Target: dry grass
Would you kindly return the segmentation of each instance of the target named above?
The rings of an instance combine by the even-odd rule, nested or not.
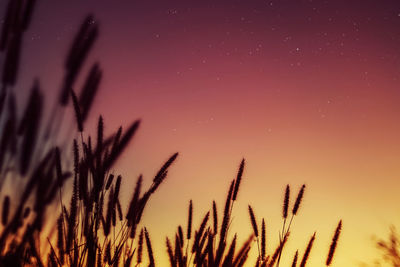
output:
[[[391,227],[391,228],[388,240],[380,240],[377,242],[377,246],[381,251],[383,255],[383,259],[392,266],[395,267],[399,267],[400,265],[400,238],[394,227]]]
[[[253,233],[241,246],[238,251],[237,237],[239,233],[234,233],[231,239],[228,235],[230,226],[232,222],[232,212],[234,203],[233,198],[233,189],[241,178],[244,170],[244,160],[239,167],[238,174],[237,178],[231,182],[226,199],[222,221],[220,225],[218,223],[218,214],[216,202],[212,202],[211,210],[207,212],[198,228],[195,229],[195,238],[193,242],[190,238],[183,239],[182,228],[178,226],[175,236],[175,245],[166,237],[167,252],[169,256],[170,266],[174,267],[189,266],[242,266],[246,263],[253,262],[255,266],[262,266],[266,267],[279,266],[281,257],[286,257],[284,250],[291,234],[290,230],[293,220],[298,214],[305,191],[305,185],[301,186],[292,209],[292,213],[287,224],[289,206],[290,192],[290,185],[286,186],[283,205],[283,218],[282,229],[279,233],[280,238],[278,246],[271,254],[267,254],[266,245],[267,240],[265,219],[261,219],[261,228],[259,228],[258,221],[253,208],[249,205],[248,207],[250,226]],[[316,233],[314,233],[306,245],[303,255],[299,257],[299,250],[295,251],[291,266],[306,266],[309,260],[313,245],[316,238]],[[342,226],[342,221],[340,221],[333,236],[329,252],[327,254],[326,265],[329,266],[332,262]],[[256,259],[248,259],[249,252],[252,248],[254,242],[256,242],[258,255]],[[192,200],[189,203],[189,211],[188,222],[192,220],[193,207]],[[213,220],[209,221],[209,215],[211,211],[213,215]]]

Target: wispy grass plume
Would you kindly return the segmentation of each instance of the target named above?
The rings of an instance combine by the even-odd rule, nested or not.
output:
[[[312,249],[316,234],[317,233],[314,233],[309,241],[306,249],[303,256],[302,260],[300,264],[300,267],[305,267],[307,262],[308,262],[309,257],[311,250]]]
[[[338,242],[342,227],[342,220],[340,220],[338,224],[333,237],[332,240],[329,251],[326,261],[326,266],[330,266],[332,262],[335,251],[337,246],[337,242]]]

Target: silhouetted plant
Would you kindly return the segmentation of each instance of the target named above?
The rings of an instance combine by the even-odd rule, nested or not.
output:
[[[248,255],[254,241],[257,242],[257,257],[255,260],[255,266],[264,267],[268,267],[279,266],[280,259],[283,254],[283,250],[288,241],[290,234],[290,229],[294,218],[298,213],[305,191],[305,185],[302,185],[299,191],[293,207],[289,222],[286,221],[288,217],[290,193],[290,186],[286,185],[283,207],[283,220],[282,229],[279,233],[280,240],[276,248],[271,253],[267,253],[266,245],[266,225],[264,217],[261,221],[261,230],[260,228],[253,208],[249,204],[248,209],[252,233],[238,251],[237,237],[238,233],[234,234],[230,242],[228,242],[228,238],[229,227],[232,221],[233,199],[233,192],[237,192],[239,188],[238,184],[241,181],[245,165],[242,159],[238,172],[237,178],[231,182],[226,199],[223,217],[220,226],[218,223],[218,214],[216,202],[214,200],[211,208],[213,216],[213,220],[209,221],[210,211],[207,212],[198,228],[194,230],[194,241],[189,238],[183,239],[182,227],[178,225],[174,245],[168,237],[166,239],[166,245],[170,266],[174,267],[191,266],[204,266],[208,267],[219,266],[241,266],[248,263]],[[299,259],[299,250],[297,250],[291,262],[291,266],[296,267],[299,260],[302,267],[306,266],[316,237],[316,233],[314,233],[306,245],[303,256]],[[326,261],[327,266],[331,264],[340,234],[342,225],[342,221],[340,221],[335,231]],[[191,199],[189,205],[188,225],[192,220],[193,212],[193,204]]]
[[[400,265],[400,240],[399,236],[394,227],[393,226],[390,230],[389,238],[386,240],[379,240],[377,243],[377,247],[380,249],[383,254],[383,259],[394,267],[399,267]]]
[[[168,169],[178,156],[177,152],[161,167],[148,190],[143,191],[141,187],[142,177],[140,176],[130,204],[124,216],[119,197],[122,180],[120,175],[114,180],[110,170],[132,139],[140,124],[139,120],[134,121],[124,133],[121,126],[112,136],[104,137],[104,126],[103,117],[99,117],[96,146],[93,146],[91,136],[84,136],[84,123],[87,118],[101,80],[102,72],[98,63],[94,64],[89,73],[78,98],[72,88],[76,88],[76,81],[87,58],[97,38],[99,30],[97,23],[92,15],[86,16],[73,42],[65,62],[65,74],[60,94],[47,121],[43,120],[44,98],[38,79],[34,81],[22,118],[17,117],[17,103],[13,88],[17,82],[23,35],[29,26],[36,0],[13,0],[8,3],[0,41],[0,50],[5,56],[1,83],[0,100],[0,190],[12,192],[2,200],[2,226],[0,233],[0,266],[20,266],[28,264],[42,266],[46,263],[50,266],[91,266],[107,264],[118,266],[119,261],[129,267],[136,249],[132,244],[144,210],[151,196],[167,176]],[[65,135],[62,148],[55,145],[61,127],[61,123],[69,98],[71,96],[80,140],[74,139],[71,151],[74,159],[73,172],[69,171],[65,158],[70,156],[69,146],[74,135]],[[55,244],[48,238],[48,244],[39,244],[46,216],[46,211],[59,202],[60,214],[56,221],[57,236]],[[68,209],[63,202],[63,191],[72,191]],[[72,190],[64,187],[66,181],[73,176]],[[145,230],[147,248],[151,257],[149,233]]]

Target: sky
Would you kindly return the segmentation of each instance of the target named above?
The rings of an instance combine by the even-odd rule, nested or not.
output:
[[[320,266],[325,261],[332,235],[339,220],[343,218],[343,230],[333,266],[359,266],[364,263],[371,264],[381,256],[375,246],[376,238],[387,238],[390,225],[399,223],[400,155],[400,92],[398,84],[400,77],[400,2],[387,0],[343,1],[235,0],[227,1],[60,1],[40,0],[37,5],[31,26],[24,40],[20,83],[17,89],[25,96],[34,77],[39,77],[49,103],[59,91],[63,75],[64,58],[82,19],[91,12],[100,26],[100,36],[84,68],[84,74],[93,62],[99,61],[105,74],[87,128],[93,129],[99,114],[104,115],[106,132],[111,133],[120,125],[127,126],[138,117],[143,121],[134,141],[114,169],[124,176],[122,198],[129,201],[137,175],[143,174],[147,185],[165,160],[175,152],[181,153],[165,181],[145,211],[144,222],[152,236],[160,265],[166,258],[164,243],[166,235],[173,236],[178,224],[185,225],[188,201],[194,199],[194,223],[198,224],[215,198],[221,210],[230,181],[234,179],[241,159],[246,158],[246,166],[232,225],[232,232],[238,231],[242,240],[252,231],[246,205],[252,205],[259,220],[266,219],[271,251],[278,242],[278,233],[282,223],[281,212],[285,185],[290,183],[293,197],[304,182],[307,186],[304,202],[294,223],[287,251],[290,256],[282,261],[284,267],[297,249],[302,254],[311,235],[318,231],[309,266]],[[0,13],[4,15],[5,1],[0,2]]]

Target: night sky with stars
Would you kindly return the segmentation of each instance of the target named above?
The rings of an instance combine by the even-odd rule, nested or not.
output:
[[[244,240],[251,231],[246,205],[251,204],[259,217],[265,217],[270,238],[269,249],[275,248],[281,223],[281,203],[286,184],[291,184],[294,193],[305,182],[307,187],[304,204],[293,228],[293,234],[287,248],[290,255],[298,248],[303,252],[310,235],[317,230],[317,238],[309,266],[321,266],[329,247],[331,236],[339,219],[343,219],[344,226],[334,266],[358,266],[363,263],[372,263],[380,257],[375,244],[376,238],[387,236],[390,225],[400,221],[400,117],[400,1],[377,0],[319,1],[306,0],[156,1],[60,1],[40,0],[24,42],[20,82],[17,88],[22,96],[26,96],[33,78],[39,76],[49,102],[58,93],[62,79],[64,59],[74,36],[85,16],[91,12],[100,26],[100,35],[88,62],[100,61],[104,76],[88,128],[94,128],[98,114],[104,115],[106,132],[112,133],[120,124],[126,126],[136,118],[141,118],[143,123],[131,147],[119,161],[116,170],[126,178],[121,197],[128,200],[133,190],[135,178],[142,172],[148,185],[158,168],[174,152],[179,151],[181,156],[171,170],[168,177],[145,211],[144,220],[154,240],[154,248],[160,254],[159,263],[167,259],[164,246],[165,235],[173,236],[176,225],[185,223],[189,199],[193,199],[196,225],[214,200],[222,207],[226,191],[242,157],[246,158],[247,165],[232,227]],[[4,14],[6,1],[0,2],[0,14]],[[287,266],[290,259],[284,259],[281,266]],[[87,63],[84,73],[90,68]]]

